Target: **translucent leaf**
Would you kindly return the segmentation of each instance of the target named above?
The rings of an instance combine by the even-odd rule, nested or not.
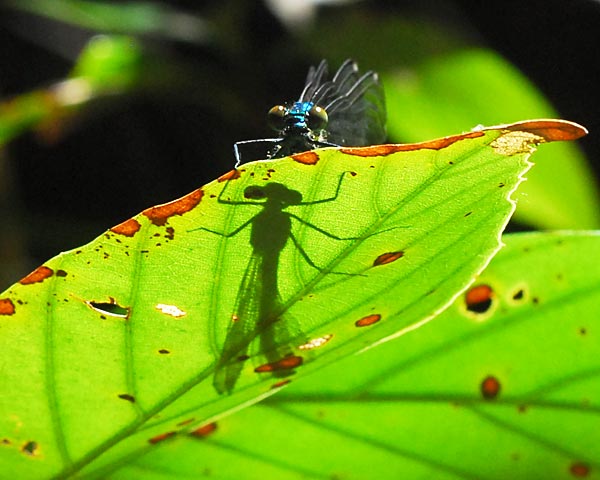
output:
[[[399,70],[383,78],[389,110],[388,132],[391,140],[414,142],[459,131],[466,131],[478,124],[490,125],[517,120],[521,118],[552,117],[557,115],[552,106],[520,72],[492,51],[469,49],[430,58],[414,69]],[[575,144],[556,144],[540,150],[536,159],[540,166],[531,172],[519,198],[520,202],[515,218],[540,228],[594,228],[600,225],[600,195],[593,180],[594,176]]]
[[[539,120],[481,130],[420,144],[315,150],[276,161],[251,163],[176,201],[151,208],[113,228],[84,247],[55,257],[0,295],[2,358],[0,363],[6,387],[0,400],[0,426],[7,443],[0,457],[0,469],[24,477],[65,477],[80,472],[98,474],[172,436],[178,430],[189,430],[274,393],[295,378],[362,349],[419,328],[441,311],[484,267],[499,247],[498,236],[515,206],[508,199],[530,165],[527,158],[536,144],[546,141],[575,139],[586,130],[567,121]]]
[[[343,360],[258,405],[186,436],[181,434],[107,477],[113,480],[130,478],[140,474],[158,480],[208,475],[214,478],[305,478],[384,479],[409,478],[514,480],[600,478],[600,380],[600,342],[598,338],[598,306],[600,302],[600,269],[588,267],[600,263],[600,236],[596,233],[519,234],[505,237],[506,244],[475,284],[435,321],[401,339]]]

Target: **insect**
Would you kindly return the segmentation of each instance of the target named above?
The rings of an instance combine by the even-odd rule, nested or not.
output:
[[[234,143],[234,151],[237,168],[242,162],[240,146],[247,144],[265,143],[273,145],[266,153],[266,159],[279,158],[317,148],[331,146],[367,146],[384,143],[386,136],[385,128],[386,116],[384,93],[376,72],[369,71],[360,76],[357,64],[349,58],[340,67],[331,80],[327,80],[328,63],[324,60],[316,67],[310,67],[304,88],[297,101],[274,106],[268,112],[268,121],[272,129],[278,133],[278,138],[259,139],[242,141]]]
[[[284,210],[289,206],[312,205],[334,201],[338,197],[345,174],[341,174],[334,195],[310,201],[303,201],[301,193],[276,182],[245,187],[243,200],[233,200],[224,198],[225,187],[219,195],[217,202],[228,205],[249,205],[262,208],[259,212],[230,232],[223,233],[203,228],[199,229],[228,238],[234,237],[246,228],[251,228],[250,239],[252,251],[241,280],[221,354],[215,369],[213,384],[218,393],[231,393],[244,366],[245,361],[249,359],[250,345],[256,337],[260,337],[259,350],[267,359],[266,370],[276,377],[285,377],[294,373],[294,368],[302,363],[301,356],[294,356],[294,349],[291,344],[300,345],[307,341],[293,317],[281,319],[285,309],[282,304],[278,292],[279,256],[290,239],[306,262],[318,273],[323,270],[313,262],[292,233],[292,220],[296,221],[321,234],[336,240],[351,240],[355,238],[341,238],[307,222],[294,214]]]

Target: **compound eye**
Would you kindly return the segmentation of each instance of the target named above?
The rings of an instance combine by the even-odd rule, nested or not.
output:
[[[269,110],[267,115],[269,125],[272,129],[276,131],[280,131],[284,129],[285,125],[285,119],[287,112],[287,108],[283,105],[276,105]]]
[[[308,113],[307,126],[312,130],[318,130],[323,129],[327,126],[328,120],[328,116],[325,110],[321,107],[317,106],[313,106]]]

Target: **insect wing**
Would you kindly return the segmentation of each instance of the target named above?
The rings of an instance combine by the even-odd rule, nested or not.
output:
[[[308,75],[306,85],[300,98],[301,101],[310,101],[326,109],[329,119],[327,141],[334,144],[349,146],[364,146],[385,143],[386,135],[385,129],[386,115],[384,92],[376,73],[370,71],[360,76],[356,63],[348,58],[341,66],[331,80],[326,81],[327,69],[327,63],[323,60],[317,68],[311,68]]]

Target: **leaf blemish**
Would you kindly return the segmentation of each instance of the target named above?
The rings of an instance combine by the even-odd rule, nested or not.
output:
[[[189,433],[191,435],[198,438],[204,438],[213,433],[217,430],[217,423],[215,422],[211,422],[196,429]]]
[[[113,317],[119,318],[128,319],[130,314],[130,308],[119,305],[114,298],[110,297],[108,302],[85,301],[86,304],[92,309],[99,313]]]
[[[291,382],[291,379],[286,379],[277,382],[271,386],[271,389],[276,389],[281,388]]]
[[[534,145],[539,143],[544,142],[544,138],[529,132],[521,131],[512,131],[503,134],[490,143],[490,146],[496,151],[494,152],[500,155],[511,156],[519,154],[523,154],[531,153],[535,150]]]
[[[42,265],[32,272],[20,280],[19,283],[23,285],[29,285],[35,283],[39,283],[52,276],[54,272],[48,267]]]
[[[254,371],[257,373],[264,373],[285,370],[289,370],[302,365],[303,361],[303,357],[299,356],[289,355],[277,361],[261,365],[255,368]]]
[[[140,223],[136,219],[131,218],[111,228],[110,231],[116,234],[121,235],[128,237],[132,237],[139,231],[141,227]]]
[[[164,204],[152,207],[147,209],[142,212],[155,226],[164,226],[167,222],[169,218],[176,215],[180,216],[190,211],[199,204],[204,194],[203,189],[198,189],[177,200]]]
[[[34,441],[27,441],[29,442],[25,443],[21,449],[22,452],[27,455],[33,456],[37,455],[38,443]]]
[[[152,444],[156,444],[163,441],[176,435],[177,432],[173,431],[169,432],[167,432],[162,434],[156,435],[156,436],[149,439],[148,442]]]
[[[133,395],[127,394],[120,394],[119,393],[118,398],[131,402],[131,403],[135,403],[135,398]]]
[[[217,180],[219,182],[223,182],[229,180],[234,180],[240,178],[241,174],[239,170],[233,169],[219,177]]]
[[[480,389],[482,395],[484,399],[489,400],[495,399],[499,394],[501,389],[501,385],[499,381],[495,376],[489,375],[481,383]]]
[[[159,303],[154,307],[159,311],[164,314],[168,315],[174,318],[179,318],[185,316],[187,313],[175,305],[171,305]]]
[[[4,299],[0,299],[0,315],[13,315],[15,312],[15,306],[11,299],[7,298],[2,298]]]
[[[290,156],[292,159],[302,164],[309,165],[315,165],[319,160],[318,154],[313,151],[308,151],[302,153]]]
[[[573,476],[578,477],[584,477],[588,476],[590,472],[590,468],[587,464],[579,462],[575,462],[577,463],[573,463],[570,467],[570,472]]]
[[[177,424],[179,427],[188,425],[194,422],[196,418],[192,417],[178,423]]]
[[[310,350],[318,348],[324,345],[330,341],[333,336],[332,334],[328,334],[321,337],[312,339],[309,341],[299,346],[298,345],[298,349],[303,350]]]
[[[404,255],[404,251],[398,251],[394,252],[389,252],[382,254],[377,257],[373,263],[373,266],[378,266],[388,264],[393,262],[403,257]]]
[[[523,289],[519,289],[518,291],[514,293],[512,297],[514,301],[515,300],[522,300],[524,297],[524,291]]]
[[[170,354],[170,351],[166,349],[161,349],[157,352],[160,354]]]
[[[380,321],[381,319],[381,315],[379,314],[371,314],[360,319],[355,322],[355,326],[357,327],[361,327],[370,326]]]
[[[473,287],[465,293],[465,302],[467,310],[480,314],[487,312],[492,305],[493,295],[493,289],[488,285],[479,285]]]

